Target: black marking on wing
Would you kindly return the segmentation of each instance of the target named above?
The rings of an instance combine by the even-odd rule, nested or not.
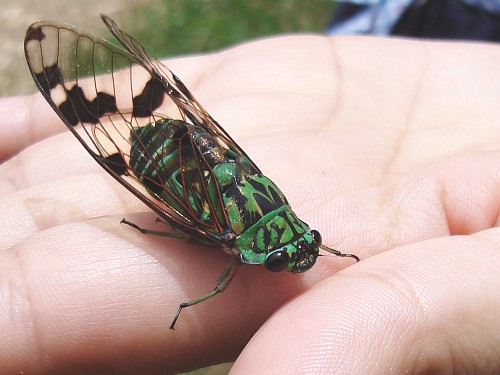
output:
[[[38,28],[34,27],[34,25],[31,25],[27,30],[25,42],[34,41],[38,41],[40,42],[46,37],[44,33]]]
[[[133,110],[132,115],[135,117],[149,117],[153,115],[155,110],[159,108],[162,104],[164,100],[165,94],[165,88],[162,83],[161,79],[153,76],[146,84],[143,91],[138,95],[133,98]]]
[[[114,113],[118,111],[115,97],[109,94],[102,92],[98,92],[96,96],[93,100],[88,100],[85,96],[85,94],[82,89],[75,84],[67,93],[67,100],[58,105],[59,109],[70,125],[75,126],[80,123],[85,123],[96,124],[100,122],[100,118],[104,116],[107,113]]]
[[[115,153],[104,158],[103,160],[114,172],[115,173],[120,176],[126,175],[128,171],[127,164],[123,157],[120,153]]]
[[[58,66],[55,64],[44,68],[42,72],[34,73],[35,77],[35,81],[40,85],[42,90],[50,94],[50,90],[54,88],[58,85],[64,83]]]

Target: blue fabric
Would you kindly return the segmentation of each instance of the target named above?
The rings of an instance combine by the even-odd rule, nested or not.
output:
[[[485,10],[486,11],[495,14],[500,15],[500,1],[498,0],[461,0],[465,3],[476,8]]]
[[[393,26],[401,16],[401,15],[412,2],[412,0],[360,0],[353,2],[346,2],[338,6],[338,8],[330,27],[329,32],[337,34],[389,34]],[[347,13],[351,17],[344,17]]]
[[[349,0],[336,0],[340,3],[328,30],[331,34],[360,34],[393,35],[410,37],[427,38],[500,41],[500,0]]]

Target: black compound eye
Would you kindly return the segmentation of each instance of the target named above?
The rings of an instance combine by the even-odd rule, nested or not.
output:
[[[320,233],[318,231],[314,230],[313,230],[311,232],[314,241],[317,246],[320,246],[322,242],[322,238]]]
[[[287,268],[289,260],[290,257],[286,251],[279,251],[272,254],[266,259],[265,264],[266,269],[272,272],[278,272],[282,271]]]

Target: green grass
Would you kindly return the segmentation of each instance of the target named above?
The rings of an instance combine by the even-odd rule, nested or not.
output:
[[[206,52],[215,50],[241,42],[259,37],[283,33],[302,32],[323,32],[334,9],[335,5],[331,0],[316,0],[312,1],[302,0],[252,0],[165,0],[151,3],[152,5],[131,10],[131,14],[123,14],[123,25],[129,33],[139,40],[156,56],[160,57],[198,52]]]

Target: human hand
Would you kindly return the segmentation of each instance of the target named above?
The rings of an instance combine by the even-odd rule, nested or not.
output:
[[[362,262],[335,274],[353,261],[329,256],[319,258],[313,269],[302,275],[274,274],[256,266],[241,267],[225,293],[184,311],[174,332],[167,329],[179,303],[209,292],[228,258],[222,251],[142,234],[118,224],[123,217],[150,228],[156,216],[95,164],[69,132],[65,128],[40,95],[1,101],[0,152],[6,161],[1,167],[1,300],[0,373],[66,373],[71,372],[136,373],[184,370],[238,358],[232,371],[244,373],[391,373],[448,370],[476,373],[497,371],[499,290],[499,233],[498,229],[500,140],[498,103],[500,98],[499,48],[486,44],[428,43],[381,39],[298,36],[262,40],[213,55],[173,60],[167,63],[206,108],[284,192],[298,216],[322,233],[325,244],[362,257]]]

